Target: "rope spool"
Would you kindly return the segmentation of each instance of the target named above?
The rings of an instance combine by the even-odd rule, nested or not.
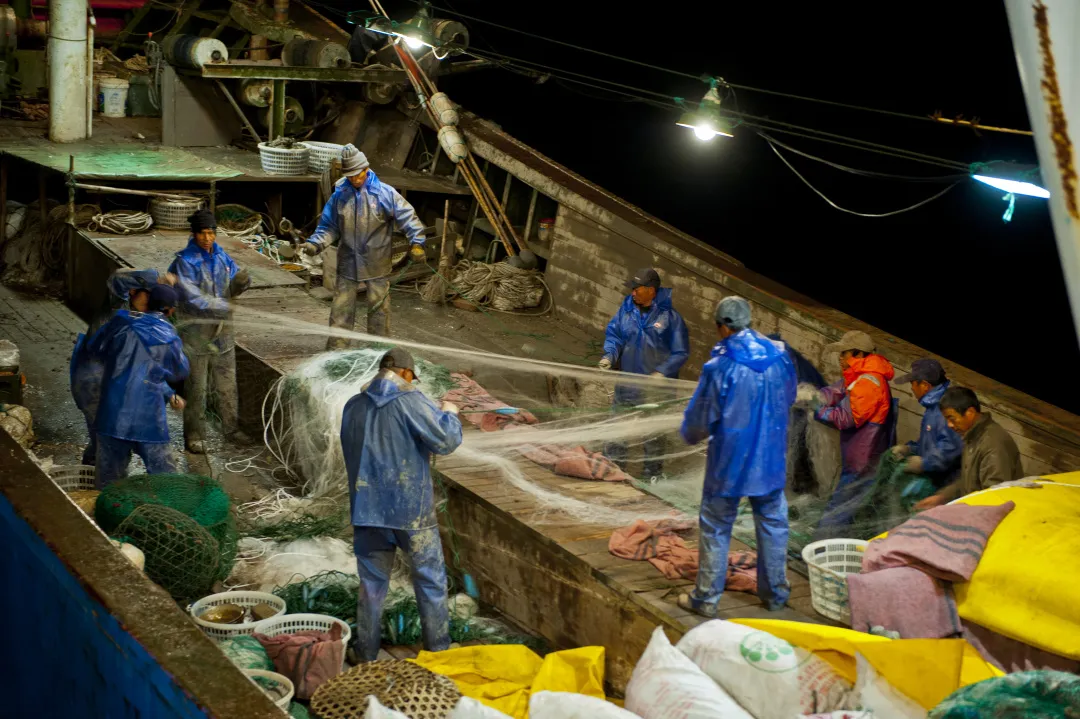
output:
[[[219,40],[210,38],[203,38],[192,35],[174,35],[165,39],[162,44],[162,51],[166,60],[173,66],[197,70],[206,64],[227,62],[228,58],[228,51],[224,43]]]

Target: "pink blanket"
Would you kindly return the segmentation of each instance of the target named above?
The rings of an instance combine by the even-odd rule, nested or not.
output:
[[[865,633],[876,627],[898,632],[901,638],[943,638],[957,635],[962,631],[950,584],[938,580],[913,567],[896,567],[859,575],[848,575],[849,600],[852,613],[852,628]]]
[[[685,542],[677,533],[694,527],[693,522],[677,522],[669,520],[651,523],[639,519],[629,526],[616,530],[609,539],[609,553],[625,559],[649,561],[669,579],[680,579],[695,580],[698,572],[699,552],[687,546]],[[757,592],[756,555],[753,551],[729,553],[726,588],[734,591]]]
[[[510,406],[494,398],[479,384],[464,374],[452,373],[451,378],[456,382],[456,387],[445,394],[442,399],[457,405],[461,412],[461,416],[468,422],[484,431],[495,431],[500,430],[511,424],[538,424],[538,419],[526,410],[520,410],[512,414],[499,414],[494,410],[511,409]]]

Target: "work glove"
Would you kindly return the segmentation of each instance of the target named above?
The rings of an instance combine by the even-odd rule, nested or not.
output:
[[[913,474],[921,474],[923,470],[923,461],[921,457],[917,455],[914,455],[907,458],[904,462],[903,468],[906,473]]]
[[[911,447],[905,444],[900,444],[891,448],[890,452],[894,458],[899,459],[906,457],[911,454]]]
[[[441,407],[442,411],[448,412],[456,415],[460,412],[458,406],[450,402],[444,401]]]
[[[230,289],[230,295],[234,297],[238,296],[247,290],[250,286],[251,281],[249,271],[245,268],[239,270],[234,276],[231,282]]]
[[[916,511],[923,511],[946,504],[947,503],[947,499],[941,495],[935,494],[916,503],[913,508]]]
[[[605,356],[599,361],[597,365],[599,369],[605,370],[609,370],[612,366],[612,362],[609,358]]]
[[[311,242],[305,242],[300,249],[300,252],[306,255],[311,256],[317,255],[319,252],[319,247]]]
[[[411,245],[409,252],[409,258],[412,263],[426,263],[426,253],[423,245],[419,243],[415,243]]]

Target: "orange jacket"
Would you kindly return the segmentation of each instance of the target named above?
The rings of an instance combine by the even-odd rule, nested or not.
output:
[[[864,357],[852,359],[849,367],[843,371],[844,380],[855,426],[860,427],[869,422],[882,425],[886,420],[891,406],[891,394],[888,382],[894,377],[894,370],[890,362],[880,355],[871,354]]]

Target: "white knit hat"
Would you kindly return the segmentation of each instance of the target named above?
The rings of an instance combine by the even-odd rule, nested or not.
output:
[[[347,177],[351,177],[359,174],[370,166],[370,164],[365,154],[357,149],[351,142],[343,147],[341,156],[342,172]]]

